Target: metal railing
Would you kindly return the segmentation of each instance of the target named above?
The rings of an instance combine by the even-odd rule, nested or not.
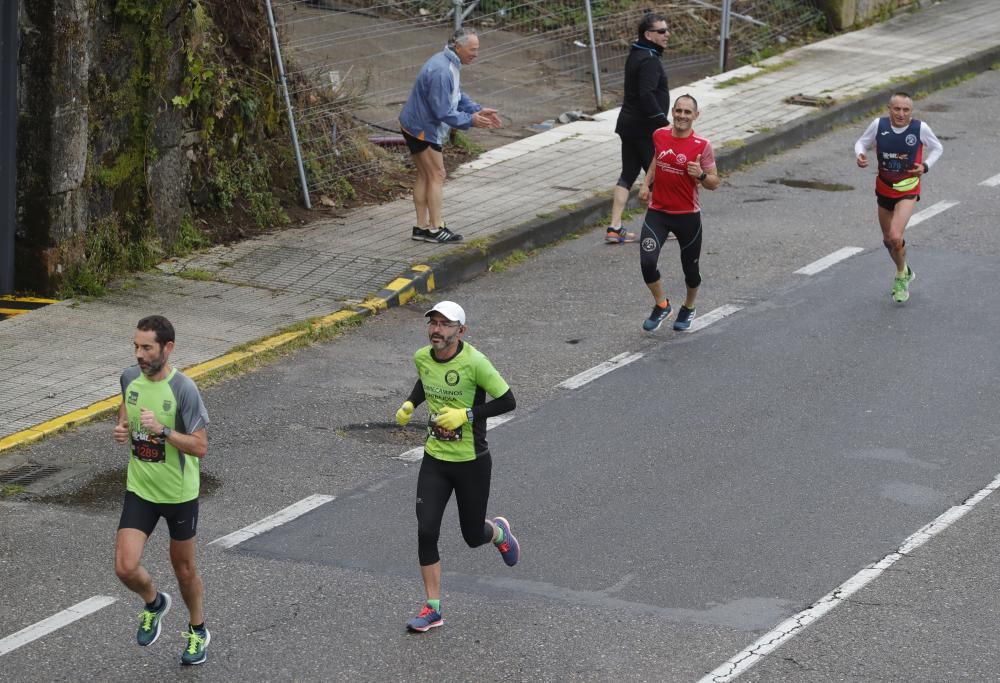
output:
[[[282,70],[293,123],[301,146],[303,191],[307,205],[311,193],[334,193],[351,181],[379,172],[389,151],[371,145],[399,143],[398,114],[424,61],[442,48],[457,24],[476,27],[481,42],[480,59],[462,70],[462,88],[477,101],[499,110],[510,138],[530,135],[530,127],[569,111],[591,112],[619,106],[622,91],[623,65],[642,15],[649,10],[665,15],[671,33],[664,60],[672,86],[719,72],[728,64],[779,51],[782,44],[823,19],[812,0],[684,0],[624,10],[624,0],[436,0],[267,0],[275,15],[274,40],[287,62]]]

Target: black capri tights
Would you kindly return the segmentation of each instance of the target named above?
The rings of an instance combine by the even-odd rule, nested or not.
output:
[[[651,164],[655,151],[651,135],[633,136],[619,134],[621,141],[622,172],[616,184],[626,189],[630,189],[641,171],[647,171]]]
[[[433,565],[440,560],[438,542],[443,515],[452,490],[455,494],[462,534],[469,547],[478,547],[492,540],[494,529],[485,520],[490,489],[492,461],[489,453],[485,454],[472,461],[454,462],[439,460],[425,453],[418,476],[416,504],[416,513],[418,524],[418,557],[421,566]]]
[[[701,212],[681,214],[671,214],[648,208],[644,221],[640,239],[640,265],[645,283],[651,284],[660,280],[660,273],[657,265],[662,245],[666,241],[668,233],[673,232],[677,238],[680,249],[681,264],[687,287],[694,289],[701,285],[699,263],[702,240]]]

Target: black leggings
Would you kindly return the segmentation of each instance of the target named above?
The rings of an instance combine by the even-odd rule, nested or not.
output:
[[[616,184],[626,189],[630,189],[641,171],[648,171],[655,152],[651,134],[642,136],[624,135],[619,134],[621,141],[622,172]]]
[[[699,262],[702,240],[701,212],[678,214],[671,214],[648,208],[644,221],[640,239],[640,262],[643,278],[648,285],[660,280],[660,272],[657,265],[662,244],[666,241],[669,232],[673,232],[677,238],[680,249],[681,264],[687,287],[694,289],[701,284]]]
[[[443,513],[453,490],[455,494],[463,538],[469,547],[478,547],[492,540],[494,529],[485,520],[490,489],[492,463],[490,454],[486,453],[471,461],[453,462],[440,460],[424,453],[418,477],[416,500],[416,514],[418,522],[418,556],[421,567],[439,562],[438,542]]]

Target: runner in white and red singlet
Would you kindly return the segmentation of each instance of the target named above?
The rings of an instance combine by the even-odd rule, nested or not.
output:
[[[695,301],[701,281],[699,266],[702,237],[701,208],[698,192],[699,186],[713,191],[722,183],[716,168],[713,149],[709,140],[696,135],[692,127],[699,114],[697,102],[691,95],[681,95],[674,102],[672,126],[659,129],[653,133],[655,156],[639,192],[639,201],[649,201],[640,239],[640,263],[644,280],[654,299],[653,312],[643,323],[643,329],[650,332],[659,329],[672,310],[669,300],[664,294],[657,265],[660,251],[670,232],[677,237],[687,291],[685,301],[678,312],[673,326],[674,330],[688,330],[695,313]]]

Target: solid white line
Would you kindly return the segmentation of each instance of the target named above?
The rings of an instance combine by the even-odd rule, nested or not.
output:
[[[939,214],[948,209],[958,204],[958,201],[942,200],[919,212],[912,215],[906,227],[912,227]]]
[[[693,320],[688,332],[693,332],[701,329],[741,310],[742,307],[730,304],[726,304],[711,311],[701,317],[697,317]]]
[[[795,271],[794,274],[813,275],[822,271],[838,262],[863,251],[863,248],[853,247],[844,247]]]
[[[116,598],[108,596],[94,596],[0,640],[0,657],[16,649],[116,602]]]
[[[905,540],[898,550],[887,555],[877,562],[869,565],[808,608],[786,620],[739,653],[701,679],[698,683],[725,683],[733,680],[750,668],[765,656],[789,640],[873,580],[903,557],[911,553],[966,514],[977,504],[1000,487],[1000,475],[996,475],[991,483],[970,497],[960,505],[951,508]]]
[[[614,357],[588,370],[582,372],[558,384],[557,387],[569,389],[576,389],[620,367],[642,358],[643,353],[631,353],[625,352]]]
[[[314,494],[287,507],[255,523],[212,541],[207,545],[218,545],[223,548],[230,548],[300,516],[313,509],[333,500],[334,496],[319,494]]]
[[[424,446],[420,446],[411,449],[395,457],[395,459],[407,462],[418,462],[423,458]],[[490,430],[513,419],[514,415],[508,414],[487,418],[487,430]]]
[[[1000,186],[1000,173],[979,183],[979,185],[990,187]]]

